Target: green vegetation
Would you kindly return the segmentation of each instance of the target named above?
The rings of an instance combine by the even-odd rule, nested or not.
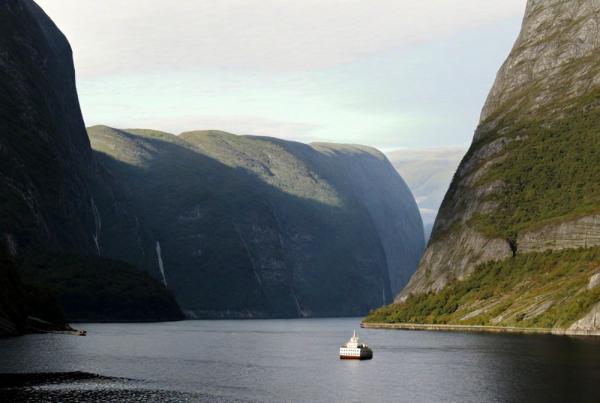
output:
[[[433,250],[438,254],[423,262],[413,289],[406,292],[429,291],[439,279],[433,277],[439,272],[454,279],[439,292],[409,297],[404,304],[390,306],[371,313],[367,320],[375,322],[406,322],[535,327],[566,327],[589,312],[592,306],[600,301],[600,289],[586,290],[591,275],[600,271],[598,249],[580,250],[538,254],[522,254],[518,244],[525,233],[600,213],[600,91],[597,80],[600,69],[600,50],[584,28],[594,17],[583,12],[571,20],[550,12],[535,20],[535,30],[526,27],[501,71],[483,110],[483,119],[475,135],[474,141],[452,183],[438,215],[438,228],[432,237],[432,242],[440,241]],[[472,229],[488,238],[506,241],[516,256],[503,261],[481,264],[486,257],[469,240]],[[510,253],[502,244],[502,250],[492,246],[490,254],[501,257]],[[570,243],[566,235],[559,244],[566,247],[580,245],[581,238]],[[542,233],[535,239],[546,244]],[[459,281],[457,273],[466,273],[466,277]],[[583,42],[594,46],[579,46]]]
[[[592,248],[520,255],[502,261],[486,263],[476,268],[475,272],[463,281],[453,281],[439,292],[411,296],[403,303],[393,304],[371,312],[364,322],[381,323],[421,323],[475,325],[493,325],[522,327],[565,328],[588,313],[594,305],[600,301],[600,285],[588,291],[587,286],[592,275],[600,272],[600,248]]]
[[[182,315],[172,295],[159,283],[147,274],[139,271],[127,264],[107,259],[44,253],[34,255],[30,254],[21,261],[19,269],[24,283],[29,287],[45,290],[55,296],[61,304],[67,319],[71,321],[156,321],[182,319]],[[34,295],[40,306],[45,297],[38,293]]]
[[[505,184],[501,190],[488,196],[489,200],[498,203],[498,207],[488,214],[475,216],[471,221],[472,225],[489,236],[515,239],[518,233],[524,230],[533,229],[549,222],[564,220],[600,212],[600,177],[598,169],[600,165],[600,137],[598,129],[600,120],[600,108],[597,107],[600,91],[596,91],[569,108],[565,113],[568,118],[557,119],[549,123],[547,119],[533,119],[526,122],[517,120],[510,127],[510,131],[501,134],[508,138],[522,137],[508,144],[505,150],[505,157],[491,168],[476,185],[482,185],[500,180]],[[504,120],[512,119],[515,115],[509,114]],[[487,136],[490,141],[495,138]]]

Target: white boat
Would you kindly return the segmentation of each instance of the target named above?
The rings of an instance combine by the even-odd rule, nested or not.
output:
[[[365,344],[360,343],[355,331],[354,332],[352,338],[340,348],[340,359],[346,359],[365,360],[372,359],[373,353],[369,346]]]

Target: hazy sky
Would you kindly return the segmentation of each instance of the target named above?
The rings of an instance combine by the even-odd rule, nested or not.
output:
[[[241,134],[260,134],[301,141],[330,141],[367,144],[384,149],[465,146],[469,144],[486,95],[501,64],[517,36],[526,0],[174,0],[37,0],[68,37],[74,50],[79,94],[86,125],[103,124],[118,127],[144,127],[176,132],[197,129],[219,129]]]

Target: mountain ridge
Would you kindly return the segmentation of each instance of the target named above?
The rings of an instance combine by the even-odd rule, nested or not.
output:
[[[384,155],[370,148],[345,145],[310,145],[261,136],[239,136],[219,131],[192,131],[176,135],[141,129],[122,130],[97,125],[88,129],[93,146],[100,160],[118,177],[129,184],[131,193],[137,194],[136,208],[145,218],[162,253],[167,282],[183,305],[189,317],[275,317],[328,316],[358,314],[391,299],[413,272],[423,246],[420,216],[410,192]],[[204,291],[192,293],[188,284],[197,284],[199,276],[204,279]],[[247,278],[244,293],[238,293],[237,278]],[[158,204],[164,210],[159,218],[154,211]],[[219,252],[226,244],[230,256]],[[224,286],[226,274],[230,281],[230,289]],[[408,227],[416,236],[405,234]],[[208,234],[217,230],[218,236]]]

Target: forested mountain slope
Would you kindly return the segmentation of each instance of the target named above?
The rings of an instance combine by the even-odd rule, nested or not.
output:
[[[417,272],[398,298],[398,304],[374,314],[369,320],[442,322],[453,323],[557,327],[579,331],[600,331],[598,279],[600,271],[598,252],[600,243],[600,2],[592,0],[529,0],[521,32],[488,97],[471,147],[461,164],[441,207],[430,242]]]

